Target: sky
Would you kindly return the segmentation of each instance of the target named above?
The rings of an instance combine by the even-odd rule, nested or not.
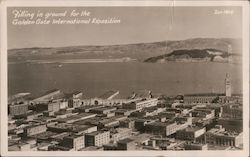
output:
[[[240,7],[80,7],[76,8],[68,7],[56,7],[42,7],[32,8],[8,8],[7,14],[8,18],[7,27],[8,45],[8,49],[18,48],[39,47],[57,47],[83,45],[107,45],[124,44],[148,42],[154,42],[168,40],[182,40],[190,38],[242,38],[242,15]],[[102,19],[113,17],[121,20],[121,23],[117,24],[84,24],[66,25],[68,24],[58,25],[13,25],[12,22],[14,17],[13,10],[21,10],[47,12],[59,12],[66,11],[70,12],[73,10],[81,11],[85,10],[91,13],[90,18],[94,17]],[[234,12],[231,14],[215,14],[216,11],[223,11],[228,10]]]

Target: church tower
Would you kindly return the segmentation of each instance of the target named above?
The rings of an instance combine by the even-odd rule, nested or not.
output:
[[[225,94],[227,97],[231,97],[231,80],[229,75],[227,72],[225,80]]]

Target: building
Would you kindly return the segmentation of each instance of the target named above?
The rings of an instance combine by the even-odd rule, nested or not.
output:
[[[211,103],[215,100],[217,99],[220,94],[210,93],[206,94],[206,93],[204,94],[190,94],[184,95],[184,103],[186,104],[190,104],[194,103],[199,104],[207,104]]]
[[[36,104],[47,103],[52,100],[56,99],[61,98],[62,94],[60,90],[56,89],[52,89],[54,90],[50,90],[46,92],[40,96],[32,100],[31,103]]]
[[[58,122],[67,123],[73,123],[78,121],[87,119],[92,118],[93,118],[97,115],[96,114],[88,113],[81,113],[79,114],[73,115],[65,118],[61,118],[57,120]]]
[[[128,100],[120,97],[119,96],[119,91],[113,90],[115,91],[111,90],[106,92],[100,96],[96,98],[89,100],[84,100],[84,104],[101,105],[108,106],[112,106],[121,105],[122,103],[126,103],[127,101]]]
[[[136,142],[135,144],[134,140],[127,138],[122,140],[121,140],[117,142],[117,150],[136,150]]]
[[[71,93],[67,94],[66,93],[64,98],[68,100],[68,107],[71,108],[75,108],[79,107],[83,105],[82,102],[83,97],[83,93],[79,91],[78,91]]]
[[[99,108],[91,109],[89,112],[97,114],[108,114],[115,111],[117,108],[115,107],[103,107]]]
[[[142,101],[137,101],[129,103],[122,104],[122,108],[125,109],[141,110],[144,108],[155,106],[157,106],[158,100],[157,98],[149,98],[151,99],[140,100]]]
[[[127,120],[120,121],[120,127],[123,127],[133,129],[135,128],[135,121],[131,119],[125,119]]]
[[[220,125],[228,131],[233,132],[237,132],[239,133],[243,131],[243,119],[239,119],[225,118],[219,118],[218,120],[218,124]]]
[[[135,129],[141,132],[144,132],[145,130],[145,126],[146,124],[154,122],[155,121],[143,119],[135,119],[134,126]]]
[[[31,145],[28,143],[20,142],[22,143],[15,144],[8,147],[8,151],[32,151]]]
[[[46,132],[47,128],[45,124],[36,124],[34,125],[29,126],[25,128],[24,129],[24,136],[30,136],[38,134],[45,132]]]
[[[203,119],[204,120],[213,119],[215,116],[215,110],[211,108],[207,108],[203,107],[202,108],[198,108],[194,109],[191,113],[192,113],[192,117],[198,117]]]
[[[96,146],[100,147],[104,145],[104,144],[108,144],[110,141],[110,132],[108,131],[96,131],[94,132],[85,134],[85,143],[86,147],[91,146]]]
[[[113,141],[115,143],[120,140],[123,139],[130,137],[132,133],[132,129],[126,128],[118,128],[116,129],[110,133],[111,135],[111,141]]]
[[[242,94],[231,94],[233,95],[229,97],[224,95],[225,96],[220,96],[219,99],[219,103],[232,103],[239,104],[243,104],[243,98]]]
[[[232,91],[231,86],[231,80],[229,75],[227,72],[225,80],[225,96],[227,97],[231,97],[232,95],[232,94],[231,91],[232,93],[231,89]]]
[[[235,133],[226,131],[224,127],[223,129],[221,125],[216,125],[215,128],[214,128],[210,130],[205,133],[205,143],[213,145],[229,146],[240,147],[240,146],[243,142],[243,133]]]
[[[38,143],[45,142],[51,142],[51,137],[55,135],[57,135],[57,133],[48,131],[41,133],[30,136],[30,137],[35,138]]]
[[[194,118],[190,117],[177,117],[176,116],[175,121],[177,124],[176,132],[177,130],[181,130],[186,128],[191,125],[192,125],[192,119]]]
[[[18,93],[9,97],[8,98],[8,104],[13,104],[14,102],[14,104],[22,102],[26,102],[27,103],[30,99],[30,95],[32,94],[28,93]]]
[[[206,131],[206,129],[205,128],[193,127],[187,127],[187,128],[180,130],[179,129],[176,133],[176,139],[185,140],[192,141],[196,141],[196,139],[203,135]]]
[[[242,119],[243,117],[243,109],[242,105],[236,104],[226,104],[228,105],[224,105],[223,108],[222,117],[225,118],[238,119]]]
[[[48,126],[47,126],[49,131],[55,132],[58,133],[69,132],[79,135],[87,133],[91,133],[92,132],[97,131],[97,126],[87,125],[72,124],[62,123],[57,123],[59,124],[55,124]]]
[[[36,111],[38,112],[47,111],[52,112],[56,112],[60,110],[60,106],[59,102],[48,102],[50,103],[38,104],[36,106]]]
[[[71,135],[64,137],[60,144],[60,146],[67,147],[65,148],[74,149],[72,150],[77,151],[85,147],[85,142],[84,135]]]
[[[114,119],[110,118],[106,119],[103,119],[99,121],[97,125],[99,129],[100,128],[112,128],[120,126],[119,125],[119,120]]]
[[[136,111],[136,110],[122,109],[118,109],[115,111],[115,115],[121,115],[128,116],[132,113]]]
[[[184,145],[184,149],[187,150],[208,150],[208,145],[207,144],[195,143],[187,143]]]
[[[102,99],[110,100],[114,98],[118,95],[119,95],[119,91],[108,91],[97,98]]]
[[[13,104],[12,104],[8,106],[9,114],[12,116],[18,116],[27,114],[28,108],[28,104],[23,102],[19,102],[21,103]]]
[[[164,136],[168,136],[175,133],[177,131],[178,127],[177,123],[175,122],[171,123],[157,122],[151,122],[153,123],[149,123],[145,124],[145,133],[153,134],[156,135],[160,135],[166,137]]]

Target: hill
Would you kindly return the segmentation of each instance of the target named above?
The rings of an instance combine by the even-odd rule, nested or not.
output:
[[[134,59],[141,61],[147,60],[149,58],[165,55],[171,53],[176,50],[180,50],[185,49],[185,50],[192,49],[214,49],[227,52],[228,45],[231,45],[234,53],[241,53],[240,45],[242,41],[238,39],[224,38],[219,39],[211,38],[195,38],[191,39],[176,41],[164,41],[148,43],[127,44],[121,45],[116,45],[94,46],[80,46],[58,47],[50,47],[46,48],[38,47],[29,48],[13,49],[8,50],[8,57],[10,61],[22,61],[36,59],[42,59],[46,60],[53,59],[87,59],[91,58],[95,59],[116,58],[121,58],[126,57]]]
[[[174,50],[173,52],[166,54],[154,57],[149,58],[144,61],[153,63],[157,62],[176,61],[188,62],[191,61],[213,61],[224,62],[228,61],[228,57],[231,55],[227,53],[227,52],[215,49],[193,49],[189,50],[188,49],[184,49],[180,50]]]

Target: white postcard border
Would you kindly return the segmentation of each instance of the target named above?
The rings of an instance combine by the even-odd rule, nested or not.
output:
[[[245,1],[74,1],[61,0],[59,1],[51,1],[47,0],[43,1],[21,1],[14,0],[10,1],[3,1],[1,5],[1,55],[0,53],[1,61],[0,69],[1,75],[0,89],[1,95],[1,137],[1,155],[6,156],[185,156],[189,157],[200,156],[219,156],[219,155],[227,157],[232,156],[249,156],[249,2]],[[61,151],[55,152],[9,152],[8,149],[7,120],[8,122],[7,107],[7,97],[7,81],[7,35],[7,8],[12,6],[28,6],[26,7],[37,6],[54,6],[58,7],[63,6],[67,7],[74,6],[81,7],[96,6],[156,6],[222,6],[241,6],[243,9],[243,25],[242,23],[243,29],[242,35],[243,39],[243,102],[244,106],[243,113],[243,144],[243,150],[229,151],[91,151],[69,152],[65,152]]]

